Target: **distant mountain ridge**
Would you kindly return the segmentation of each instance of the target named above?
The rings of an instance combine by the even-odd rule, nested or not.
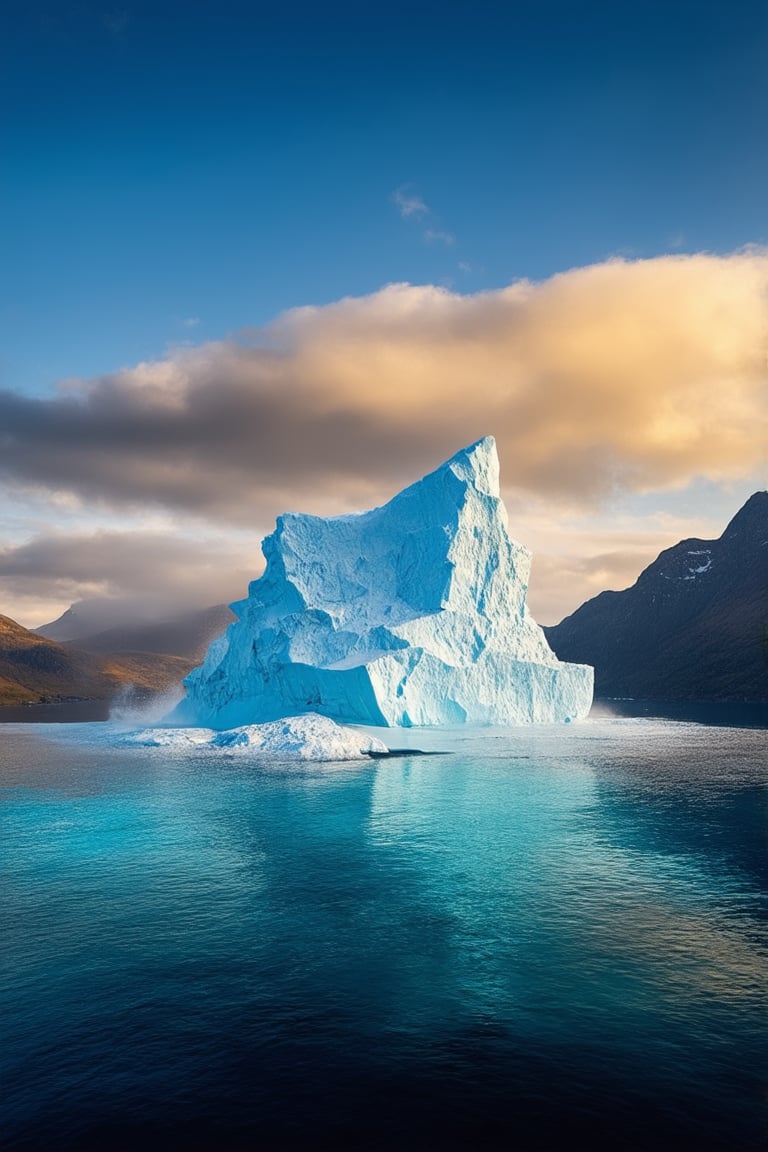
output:
[[[33,630],[38,634],[59,643],[78,641],[112,629],[137,626],[166,621],[184,614],[180,608],[167,600],[131,597],[101,596],[75,602],[58,618]]]
[[[195,661],[202,659],[212,639],[221,633],[235,618],[234,614],[226,605],[217,605],[205,609],[190,611],[169,618],[157,620],[139,620],[135,623],[123,622],[105,629],[81,635],[76,639],[64,643],[95,654],[113,654],[124,652],[156,654],[164,653]]]
[[[666,550],[642,572],[635,584],[622,592],[606,591],[591,599],[557,625],[544,628],[550,644],[561,660],[591,663],[595,668],[595,694],[606,697],[768,701],[768,491],[753,493],[717,540],[687,539]]]

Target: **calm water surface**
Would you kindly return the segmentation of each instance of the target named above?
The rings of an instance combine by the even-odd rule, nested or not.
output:
[[[758,1149],[768,1135],[768,901],[766,881],[767,732],[644,719],[602,719],[574,726],[446,738],[454,754],[343,765],[268,765],[250,756],[111,747],[105,724],[32,730],[7,724],[0,733],[2,1020],[2,1109],[6,1146],[13,1149],[480,1148],[559,1149],[584,1140],[597,1148]]]

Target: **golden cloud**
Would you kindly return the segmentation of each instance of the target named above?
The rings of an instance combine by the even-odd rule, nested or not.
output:
[[[749,252],[728,256],[670,256],[635,262],[617,260],[564,273],[538,284],[523,282],[502,290],[465,297],[432,287],[390,286],[370,297],[286,314],[272,330],[288,354],[305,399],[317,416],[350,411],[404,432],[418,427],[428,442],[440,441],[439,456],[469,438],[491,430],[500,442],[505,483],[534,490],[592,494],[617,485],[634,490],[681,485],[698,475],[721,478],[742,475],[765,457],[768,427],[768,253]]]
[[[248,340],[209,344],[75,386],[46,401],[5,393],[0,396],[1,467],[10,479],[118,502],[150,501],[238,518],[253,514],[254,494],[299,499],[306,490],[314,507],[337,500],[341,488],[354,505],[357,492],[385,494],[488,431],[499,440],[505,486],[588,501],[618,489],[651,490],[684,485],[697,475],[717,479],[742,477],[764,460],[768,438],[768,253],[759,250],[729,255],[666,256],[637,262],[615,260],[562,273],[540,283],[520,282],[501,290],[464,296],[431,286],[391,285],[370,296],[289,312]]]

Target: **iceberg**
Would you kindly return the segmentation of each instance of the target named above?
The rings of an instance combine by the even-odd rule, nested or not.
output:
[[[204,662],[185,679],[186,697],[169,717],[169,722],[223,729],[314,712],[338,722],[375,726],[498,725],[563,722],[585,717],[592,701],[593,671],[591,666],[559,662],[525,604],[532,554],[509,536],[507,512],[500,498],[498,459],[494,439],[489,436],[462,450],[435,471],[372,511],[326,518],[296,513],[279,516],[275,531],[262,542],[266,571],[250,584],[247,598],[231,605],[237,619],[209,648]]]
[[[373,755],[386,755],[388,750],[385,744],[376,737],[348,727],[340,726],[322,715],[308,714],[267,723],[247,725],[223,731],[216,731],[209,728],[154,727],[122,734],[118,742],[125,745],[144,747],[160,747],[185,751],[196,749],[237,752],[244,750],[278,760],[323,761],[343,761],[364,759]]]

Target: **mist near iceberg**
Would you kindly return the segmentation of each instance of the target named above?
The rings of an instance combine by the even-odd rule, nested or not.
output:
[[[210,647],[203,664],[185,679],[187,696],[169,715],[167,722],[223,729],[313,712],[339,722],[391,727],[454,725],[509,725],[571,721],[587,716],[592,700],[593,668],[557,660],[526,604],[532,553],[509,535],[507,512],[500,497],[498,456],[494,439],[489,436],[462,450],[435,471],[370,512],[326,518],[301,514],[279,516],[275,531],[263,541],[266,572],[250,584],[247,598],[231,605],[238,619]]]

